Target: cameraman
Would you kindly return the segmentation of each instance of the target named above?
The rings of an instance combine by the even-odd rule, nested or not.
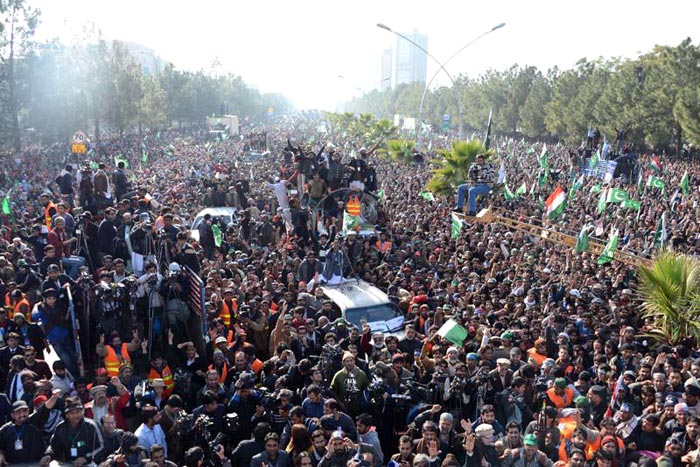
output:
[[[145,274],[140,277],[136,280],[137,286],[136,296],[139,298],[139,307],[138,312],[141,335],[149,335],[148,330],[152,329],[154,336],[160,336],[162,329],[162,323],[164,311],[164,301],[159,292],[163,277],[157,270],[156,263],[149,261],[144,265]],[[144,312],[148,312],[147,321],[143,320]],[[147,322],[147,329],[144,329],[143,322]]]
[[[138,276],[143,275],[143,268],[145,261],[154,261],[156,249],[155,236],[152,223],[147,216],[145,220],[137,223],[130,227],[127,245],[131,245],[132,257],[132,265],[134,274]]]
[[[175,335],[177,342],[189,341],[188,337],[187,324],[190,313],[189,307],[187,303],[190,293],[190,284],[187,275],[183,272],[179,264],[172,262],[168,267],[168,274],[166,278],[162,280],[159,289],[160,295],[164,298],[166,314],[169,328]]]
[[[172,257],[174,262],[190,268],[195,274],[199,274],[200,270],[200,265],[196,251],[192,245],[188,241],[188,234],[182,231],[177,233],[177,240],[171,251],[173,255]]]

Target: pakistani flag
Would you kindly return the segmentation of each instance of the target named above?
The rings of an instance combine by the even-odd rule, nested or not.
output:
[[[499,185],[505,182],[506,176],[505,170],[504,163],[502,160],[501,162],[498,173],[497,184]]]
[[[534,147],[531,147],[526,150],[527,155],[528,154],[531,154],[535,152],[535,151]]]
[[[600,184],[596,184],[591,187],[590,192],[591,194],[595,194],[600,192],[602,190],[602,186]]]
[[[356,216],[349,214],[346,209],[343,216],[343,224],[342,229],[343,235],[347,235],[347,233],[351,231],[355,231],[360,225],[361,220],[359,216]]]
[[[125,158],[120,154],[114,156],[114,160],[115,166],[118,166],[119,162],[123,162],[124,163],[124,167],[127,168],[129,167],[128,160]]]
[[[680,183],[680,186],[683,192],[684,196],[688,197],[689,191],[689,182],[688,173],[689,172],[685,171]]]
[[[12,191],[12,187],[5,195],[2,200],[2,214],[9,216],[11,216],[12,213],[11,208],[10,196]]]
[[[575,249],[577,253],[588,251],[589,247],[589,224],[585,224],[582,228],[577,238]]]
[[[658,158],[659,157],[654,156],[651,161],[650,164],[650,169],[651,169],[657,173],[660,173],[662,169],[661,164]]]
[[[597,214],[601,214],[605,211],[607,204],[607,189],[603,190],[602,190],[598,201],[597,208]]]
[[[451,238],[453,239],[458,238],[462,229],[463,223],[462,219],[461,219],[454,213],[452,213],[451,220]]]
[[[523,195],[527,193],[527,187],[525,182],[524,182],[516,189],[515,194],[516,197]]]
[[[622,201],[621,206],[626,209],[630,209],[638,211],[641,209],[641,205],[640,201],[631,199],[627,199],[627,200]]]
[[[215,244],[216,247],[220,247],[222,243],[222,234],[220,226],[217,224],[212,224],[211,228],[212,230],[213,235]]]
[[[431,192],[420,192],[419,195],[427,201],[432,202],[436,200]]]
[[[665,184],[663,180],[650,174],[648,177],[646,185],[648,187],[660,189],[663,191],[661,192],[665,191]]]
[[[143,163],[147,163],[148,159],[148,151],[144,148],[142,152],[142,161]]]
[[[589,164],[589,169],[594,171],[597,167],[598,163],[600,159],[600,155],[599,151],[595,152],[590,159]]]
[[[537,158],[539,166],[545,169],[549,169],[549,166],[547,148],[546,143],[544,143],[543,146],[542,150],[541,155]]]
[[[489,113],[486,135],[484,142],[484,146],[486,150],[488,150],[490,146],[491,135],[492,119],[492,108]]]
[[[611,236],[603,251],[597,260],[597,264],[601,265],[609,263],[612,261],[618,244],[619,232],[616,228],[611,234]]]
[[[451,319],[446,322],[441,327],[437,332],[437,334],[452,343],[458,346],[462,346],[464,342],[468,336],[466,329],[459,324]]]
[[[566,204],[566,195],[559,184],[554,191],[547,199],[545,203],[545,207],[546,209],[545,214],[548,218],[552,219],[556,219],[560,215],[564,208]]]
[[[384,189],[382,189],[377,192],[377,196],[380,202],[383,203],[385,202],[386,198]]]
[[[507,183],[507,179],[504,179],[504,196],[507,201],[511,201],[517,197],[510,189]]]
[[[625,190],[615,188],[609,188],[607,192],[607,202],[612,203],[620,203],[630,198],[628,194]]]
[[[654,246],[658,248],[662,248],[667,236],[666,227],[666,212],[664,211],[659,222],[657,226],[655,235],[654,240]]]
[[[582,175],[572,184],[568,197],[570,199],[572,199],[577,191],[581,188],[583,184],[584,176]]]
[[[225,132],[222,132],[221,135],[221,140],[224,141],[228,140],[229,139],[229,135]]]

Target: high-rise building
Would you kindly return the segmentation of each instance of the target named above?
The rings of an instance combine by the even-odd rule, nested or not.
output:
[[[392,68],[393,51],[390,47],[382,52],[381,63],[381,72],[379,86],[380,90],[385,90],[391,88]]]
[[[427,74],[427,54],[409,42],[399,37],[397,41],[395,67],[395,85],[405,84],[417,82],[426,82]],[[411,33],[402,34],[426,50],[428,46],[428,39],[427,35],[419,33],[416,29]]]

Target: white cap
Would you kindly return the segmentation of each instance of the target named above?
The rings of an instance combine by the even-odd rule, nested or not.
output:
[[[180,265],[174,262],[173,262],[169,264],[168,269],[171,272],[181,272],[181,269]]]

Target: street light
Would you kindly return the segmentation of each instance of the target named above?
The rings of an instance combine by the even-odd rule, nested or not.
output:
[[[480,39],[492,32],[504,27],[506,23],[502,22],[485,32],[473,39],[458,50],[451,56],[441,65],[446,65],[464,50],[476,42]],[[419,110],[419,123],[422,124],[422,117],[424,101],[428,91],[432,83],[441,69],[438,69],[428,82],[425,88],[420,101]],[[460,131],[462,124],[460,116]],[[420,132],[419,134],[419,141],[420,139]]]
[[[458,138],[462,139],[462,118],[463,114],[459,88],[458,85],[452,77],[450,73],[446,70],[442,63],[432,55],[424,48],[411,39],[398,32],[394,31],[388,26],[381,23],[377,23],[377,27],[388,31],[407,41],[424,53],[435,62],[438,64],[440,70],[442,70],[449,78],[452,84],[458,108],[459,120],[459,129]]]

